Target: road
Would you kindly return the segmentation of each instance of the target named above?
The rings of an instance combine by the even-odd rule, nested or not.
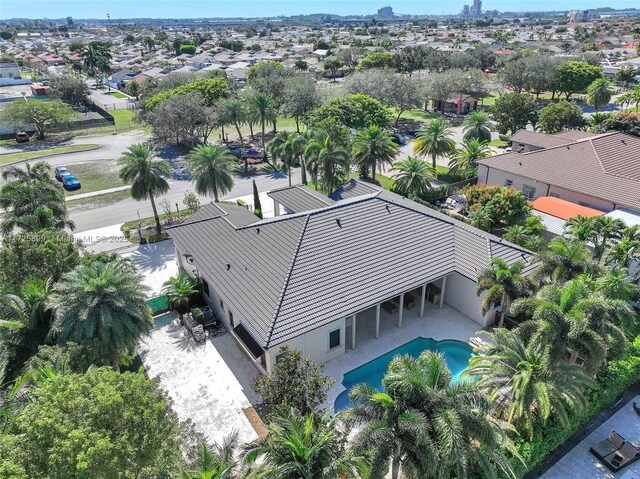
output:
[[[153,215],[150,201],[138,202],[132,199],[126,199],[104,207],[78,210],[72,207],[70,217],[76,224],[76,233],[100,228],[111,225],[120,224],[137,218],[139,213],[141,218]],[[252,194],[252,179],[255,179],[258,190],[263,192],[282,187],[288,186],[288,179],[284,174],[277,177],[269,175],[259,175],[252,178],[236,178],[234,187],[231,192],[220,199],[227,199],[236,198]],[[194,191],[193,184],[187,181],[173,181],[169,183],[172,189],[158,200],[166,199],[170,201],[172,205],[178,204],[180,208],[184,208],[182,201],[186,190]],[[293,184],[300,183],[300,167],[293,170],[292,180]],[[209,203],[213,198],[200,197],[201,204]]]

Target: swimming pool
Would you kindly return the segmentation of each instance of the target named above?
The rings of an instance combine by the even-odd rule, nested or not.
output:
[[[439,351],[443,354],[452,374],[452,381],[458,381],[463,370],[467,368],[473,349],[466,343],[455,340],[447,340],[437,341],[430,338],[424,338],[420,337],[393,350],[345,374],[342,383],[346,389],[336,399],[333,410],[338,411],[348,408],[350,404],[348,394],[353,384],[366,383],[380,390],[382,386],[382,380],[392,359],[397,355],[408,354],[417,358],[424,350]]]

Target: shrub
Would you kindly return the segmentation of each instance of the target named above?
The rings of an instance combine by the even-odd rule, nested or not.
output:
[[[230,91],[229,86],[225,78],[202,78],[197,80],[157,94],[145,101],[145,108],[151,110],[161,103],[176,95],[183,95],[189,93],[200,93],[202,96],[206,105],[211,106],[218,100],[229,97]]]
[[[180,54],[187,54],[191,55],[195,54],[195,53],[197,49],[196,45],[190,44],[184,44],[180,46]]]
[[[200,308],[196,307],[193,307],[191,311],[192,316],[195,321],[199,324],[203,324],[204,320],[204,314]]]

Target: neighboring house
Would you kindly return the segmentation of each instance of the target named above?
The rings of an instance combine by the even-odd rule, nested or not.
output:
[[[20,70],[18,65],[14,62],[0,62],[0,86],[19,85],[32,83],[30,78],[22,78]]]
[[[640,138],[619,132],[613,132],[597,135],[590,135],[583,132],[564,132],[559,135],[545,135],[528,132],[525,139],[522,131],[513,136],[515,151],[516,144],[525,146],[523,153],[511,152],[478,161],[478,182],[492,185],[506,185],[522,191],[530,201],[547,195],[607,212],[621,208],[640,213]],[[532,151],[533,147],[538,148],[557,140],[559,144]]]
[[[453,95],[443,101],[432,99],[432,108],[436,111],[440,111],[444,113],[456,113],[465,114],[477,110],[479,100],[477,98],[467,95]]]
[[[104,83],[108,86],[112,88],[118,89],[122,89],[126,81],[131,80],[138,74],[130,69],[126,68],[114,73],[105,79]]]
[[[492,324],[495,314],[480,315],[480,299],[475,292],[477,274],[494,258],[503,258],[510,264],[521,259],[526,262],[526,275],[535,267],[530,252],[427,207],[385,190],[353,180],[327,197],[303,185],[269,192],[276,204],[293,213],[261,221],[243,207],[231,204],[210,203],[184,223],[167,229],[175,245],[178,264],[191,276],[199,279],[207,301],[260,371],[269,375],[283,345],[298,349],[318,362],[327,362],[358,346],[358,326],[364,311],[374,310],[376,337],[380,336],[381,307],[390,312],[381,320],[391,321],[401,328],[405,301],[414,301],[423,316],[425,299],[439,305],[448,304],[484,328]]]
[[[513,150],[519,153],[524,153],[564,145],[568,143],[572,143],[576,141],[597,136],[596,134],[586,132],[578,130],[570,130],[558,133],[553,135],[525,130],[523,129],[515,133],[510,139]]]
[[[542,220],[545,231],[543,235],[548,241],[557,236],[561,236],[564,232],[566,221],[571,218],[578,216],[586,217],[603,216],[605,212],[584,206],[582,206],[556,197],[544,196],[538,198],[531,202],[532,213],[540,217]]]

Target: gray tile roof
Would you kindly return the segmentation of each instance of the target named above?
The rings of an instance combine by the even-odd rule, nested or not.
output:
[[[297,185],[299,186],[287,187],[270,191],[266,194],[288,210],[295,213],[316,209],[331,205],[335,201],[305,185]]]
[[[200,273],[221,296],[262,347],[269,348],[430,281],[456,271],[473,280],[493,257],[502,257],[510,263],[531,256],[529,252],[422,205],[385,190],[376,190],[375,193],[346,199],[332,205],[305,212],[243,224],[250,219],[233,205],[207,205],[195,219],[167,230],[181,253],[192,255]]]
[[[374,185],[353,179],[352,179],[337,189],[328,196],[333,200],[338,201],[345,199],[357,197],[378,192],[382,189]]]
[[[541,148],[549,148],[574,142],[575,140],[568,139],[558,136],[525,130],[519,130],[509,139],[514,143],[520,143],[535,146]]]
[[[513,153],[499,155],[479,161],[478,164],[594,197],[636,210],[640,210],[640,138],[622,133],[611,132],[561,146],[521,154]]]

